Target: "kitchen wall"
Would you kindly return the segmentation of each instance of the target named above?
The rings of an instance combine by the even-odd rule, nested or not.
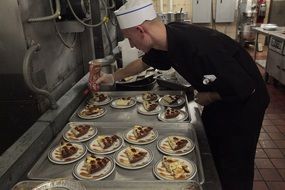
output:
[[[226,34],[227,35],[234,39],[236,38],[236,20],[238,19],[235,19],[235,21],[231,23],[218,23],[214,25],[212,24],[203,24],[204,26],[212,28],[216,28],[219,31]],[[179,12],[182,7],[184,9],[182,10],[188,13],[189,20],[190,19],[192,18],[192,1],[194,0],[172,0],[173,5],[173,9],[172,12]],[[169,2],[172,2],[169,0],[163,0],[163,12],[167,12],[170,11],[169,6]],[[157,12],[161,12],[160,3],[161,0],[153,0],[155,7]],[[265,23],[267,23],[268,17],[269,8],[270,0],[266,0],[267,6],[267,14],[265,19]],[[216,0],[213,0],[213,6],[215,12]],[[260,37],[261,42],[264,41],[264,38],[261,34]],[[236,7],[236,13],[237,11],[237,5]],[[235,1],[238,3],[238,0]]]

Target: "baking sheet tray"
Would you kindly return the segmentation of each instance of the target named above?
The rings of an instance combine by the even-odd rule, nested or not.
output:
[[[193,181],[187,182],[176,182],[158,181],[148,182],[150,181],[144,182],[146,181],[135,181],[126,183],[124,182],[120,182],[112,181],[114,182],[104,181],[98,181],[94,182],[90,181],[81,181],[81,182],[86,188],[86,190],[94,190],[95,187],[96,189],[97,190],[109,190],[113,189],[120,190],[135,190],[133,189],[140,190],[189,190],[202,190],[202,188],[200,185]],[[31,180],[27,181],[22,181],[16,184],[12,189],[13,190],[29,190],[46,181],[40,181]]]
[[[148,126],[151,126],[158,131],[159,136],[155,141],[150,144],[140,146],[148,148],[153,152],[154,158],[150,165],[144,168],[137,170],[129,170],[121,168],[118,166],[116,166],[115,171],[108,177],[103,180],[107,181],[159,181],[154,175],[152,171],[155,163],[162,158],[163,154],[159,152],[156,146],[159,139],[166,136],[171,135],[177,135],[186,136],[192,140],[196,146],[194,150],[190,153],[182,157],[184,157],[193,161],[197,166],[198,170],[193,180],[201,184],[204,183],[204,178],[203,169],[200,156],[199,147],[195,131],[190,123],[171,123],[155,122],[157,123],[149,122],[121,122],[117,123],[109,122],[98,122],[94,123],[98,130],[98,135],[107,134],[114,134],[118,135],[122,137],[124,132],[132,127],[136,124]],[[68,126],[67,125],[58,135],[47,149],[42,155],[29,172],[27,177],[30,179],[40,179],[69,178],[74,178],[72,174],[73,168],[77,162],[71,164],[65,165],[58,165],[51,163],[48,159],[48,154],[51,148],[59,144],[62,139],[62,135]],[[83,144],[88,144],[89,140]],[[129,145],[125,140],[125,145]],[[114,156],[114,153],[109,155],[110,156]]]
[[[149,116],[148,116],[138,113],[137,108],[138,104],[140,104],[138,101],[135,106],[125,109],[117,109],[110,107],[110,103],[104,106],[101,107],[104,107],[107,111],[107,112],[104,116],[94,119],[88,120],[80,118],[77,114],[87,103],[87,102],[91,96],[90,97],[83,101],[78,108],[71,117],[69,121],[86,121],[107,122],[131,122],[135,120],[139,122],[146,122],[150,121],[159,122],[163,122],[159,120],[158,121],[157,115]],[[182,91],[113,91],[111,92],[103,92],[110,96],[114,99],[120,97],[124,97],[128,96],[135,97],[138,95],[142,95],[144,92],[148,92],[155,93],[161,96],[169,94],[170,95],[181,95],[185,98],[185,102],[183,106],[180,108],[188,113],[188,118],[184,121],[180,121],[189,123],[191,119],[189,114],[188,107],[186,106],[188,102],[185,93]]]

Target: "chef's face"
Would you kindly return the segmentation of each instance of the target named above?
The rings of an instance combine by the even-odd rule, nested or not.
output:
[[[146,53],[147,52],[151,49],[151,42],[149,38],[149,35],[145,32],[141,26],[137,26],[139,27],[128,28],[130,29],[124,29],[122,30],[124,37],[128,38],[130,43],[131,47],[135,47],[140,50],[141,50]]]

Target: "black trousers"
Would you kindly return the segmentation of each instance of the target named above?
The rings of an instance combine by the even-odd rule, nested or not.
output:
[[[252,190],[254,174],[254,161],[257,143],[266,107],[262,106],[256,97],[253,97],[245,103],[229,103],[217,102],[205,107],[202,114],[202,119],[208,139],[210,147],[214,160],[221,182],[223,190]]]

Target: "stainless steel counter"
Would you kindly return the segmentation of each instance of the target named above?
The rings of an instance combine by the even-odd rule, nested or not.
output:
[[[195,145],[195,149],[190,153],[182,157],[186,158],[194,162],[198,169],[197,173],[192,180],[202,184],[204,183],[204,178],[203,167],[201,161],[199,147],[197,140],[195,131],[191,124],[187,123],[164,123],[152,122],[144,123],[140,122],[124,123],[122,122],[114,124],[113,122],[96,122],[94,123],[98,131],[98,135],[109,134],[115,134],[122,137],[124,132],[134,126],[134,124],[138,124],[153,127],[157,131],[159,135],[156,141],[146,145],[139,145],[143,147],[150,149],[154,155],[153,161],[147,167],[136,170],[130,170],[121,168],[118,166],[116,166],[115,171],[108,177],[103,180],[114,182],[123,181],[147,181],[151,183],[158,180],[154,175],[152,171],[154,166],[156,162],[162,158],[163,154],[159,152],[156,146],[159,139],[166,136],[171,135],[186,136],[193,141]],[[48,159],[48,154],[51,149],[59,144],[62,139],[63,131],[67,130],[70,126],[66,126],[66,127],[62,132],[58,134],[57,138],[52,142],[49,148],[42,154],[40,159],[36,163],[28,174],[28,179],[42,179],[69,178],[73,178],[72,174],[74,166],[76,163],[64,165],[58,165],[51,163]],[[123,146],[127,146],[130,144],[125,141]],[[114,157],[114,154],[109,154],[109,156]],[[86,145],[90,142],[86,142],[84,144]]]
[[[86,99],[82,95],[86,85],[88,75],[87,75],[78,83],[65,95],[58,101],[59,107],[57,110],[50,110],[43,114],[33,127],[26,132],[11,148],[0,157],[0,189],[10,189],[14,185],[21,180],[27,180],[27,171],[33,167],[41,158],[42,153],[50,146],[50,140],[54,141],[77,108]],[[199,111],[195,103],[191,102],[188,106],[191,119],[191,125],[196,131],[200,150],[200,154],[204,170],[205,181],[202,185],[204,190],[220,190],[221,188],[217,173],[214,165],[201,119]],[[108,187],[116,185],[115,187],[130,187],[123,180],[118,183],[113,183],[109,180],[103,180],[97,184],[104,184]],[[149,185],[145,183],[145,187],[151,189],[161,189],[160,182],[162,181],[159,181]],[[186,182],[173,183],[172,181],[170,187],[175,184],[179,187]],[[139,188],[140,184],[144,184],[144,182],[131,182]]]
[[[96,190],[109,190],[113,189],[120,190],[135,190],[133,189],[140,190],[202,190],[202,188],[195,182],[175,182],[159,181],[151,183],[150,183],[143,181],[137,181],[125,183],[110,183],[107,181],[100,181],[96,182],[88,181],[84,181],[80,182],[86,187],[86,190],[94,190],[94,187],[96,187]],[[23,181],[15,185],[12,190],[29,190],[46,181],[33,181],[29,180],[31,181]]]
[[[141,122],[146,122],[151,121],[155,122],[159,121],[157,115],[145,115],[138,113],[137,108],[140,103],[138,102],[137,101],[136,105],[126,109],[115,109],[110,106],[110,103],[101,107],[105,108],[107,113],[103,116],[98,118],[89,120],[89,121],[104,122],[112,121],[113,122],[130,122],[134,121]],[[117,91],[109,92],[105,91],[107,92],[103,92],[114,99],[120,97],[124,97],[129,96],[135,98],[137,97],[135,96],[142,95],[142,94],[147,91]],[[181,110],[185,111],[189,114],[188,107],[184,105],[186,105],[187,104],[188,100],[183,91],[155,91],[156,95],[162,96],[167,94],[172,95],[180,95],[185,98],[185,100],[186,104],[185,103],[180,106]],[[82,102],[78,108],[71,117],[69,121],[86,121],[86,119],[82,119],[77,115],[79,111],[83,109],[83,108],[87,103],[89,97],[84,101]],[[188,122],[192,119],[189,116],[185,121],[181,121],[190,123]]]

